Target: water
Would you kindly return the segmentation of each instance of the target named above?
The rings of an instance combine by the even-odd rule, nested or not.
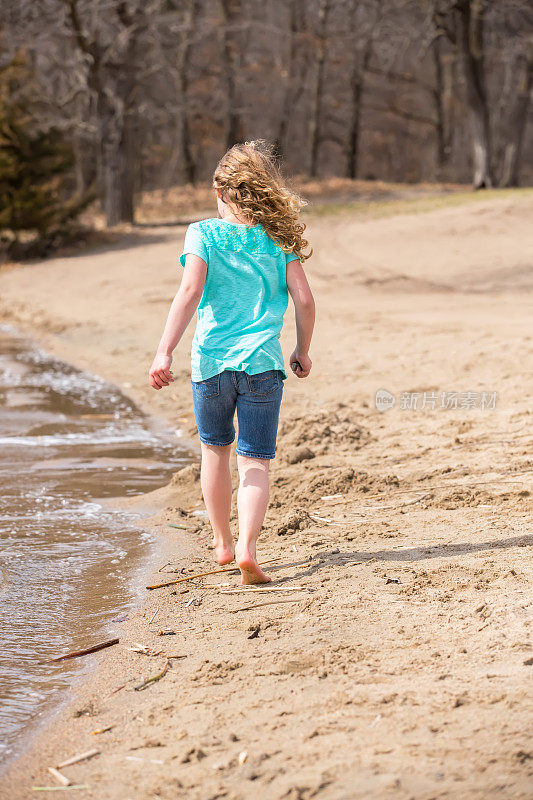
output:
[[[6,761],[32,722],[43,715],[81,667],[81,660],[52,665],[38,661],[91,645],[120,632],[120,620],[132,606],[138,589],[133,577],[150,555],[154,544],[151,536],[136,525],[132,514],[110,510],[108,500],[102,505],[98,500],[142,493],[166,484],[172,473],[195,458],[181,446],[175,432],[159,428],[113,386],[100,379],[50,357],[0,325],[0,762]]]

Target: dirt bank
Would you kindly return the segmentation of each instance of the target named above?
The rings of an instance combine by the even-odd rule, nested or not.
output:
[[[313,372],[305,382],[291,375],[285,385],[277,458],[271,467],[272,490],[260,555],[271,562],[272,586],[264,593],[225,592],[239,583],[233,573],[148,592],[145,605],[124,626],[120,645],[97,655],[95,676],[3,779],[3,794],[13,800],[34,796],[32,785],[55,785],[45,767],[94,746],[101,755],[63,771],[77,783],[86,785],[75,797],[105,800],[193,798],[243,800],[251,795],[292,800],[366,798],[527,798],[532,790],[531,701],[526,689],[533,670],[531,639],[531,386],[532,194],[494,194],[481,201],[470,199],[381,218],[354,216],[343,210],[309,217],[308,234],[317,254],[305,265],[317,301],[318,321],[312,350]],[[156,394],[145,379],[179,275],[177,260],[185,228],[167,227],[132,233],[113,248],[0,271],[0,318],[32,332],[49,351],[117,383],[144,407],[168,420],[197,442],[189,385],[191,326],[175,355],[175,386]],[[202,509],[197,466],[177,474],[171,485],[136,503],[150,503],[169,565],[147,578],[147,584],[211,568],[208,527],[193,512]],[[280,341],[287,359],[295,341],[291,309]],[[143,678],[160,672],[171,654],[168,674],[141,692],[133,689]],[[379,412],[374,395],[381,388],[394,395],[395,407]],[[129,652],[136,641],[161,653],[153,657]],[[180,631],[174,636],[157,636],[163,627]],[[187,531],[167,527],[170,520],[186,526]]]

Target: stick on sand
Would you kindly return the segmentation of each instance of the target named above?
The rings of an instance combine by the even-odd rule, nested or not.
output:
[[[298,602],[302,602],[302,598],[295,598],[293,599],[286,599],[274,600],[252,605],[230,610],[229,613],[237,613],[243,611],[254,610],[254,609],[273,604],[281,604]]]
[[[229,594],[246,593],[250,594],[259,593],[287,592],[298,591],[310,591],[309,587],[291,586],[284,587],[278,586],[274,586],[269,588],[262,587],[258,588],[252,587],[240,587],[229,589],[221,589],[219,594]]]
[[[48,772],[54,777],[64,786],[70,786],[73,782],[54,767],[48,767]]]
[[[91,785],[87,784],[70,784],[67,786],[33,786],[32,789],[34,791],[43,791],[47,792],[50,791],[54,791],[54,792],[63,790],[67,791],[73,789],[89,789]]]
[[[141,690],[152,684],[156,682],[166,675],[169,667],[169,658],[167,657],[165,664],[161,672],[145,680],[140,684],[134,687],[134,690],[137,691]]]
[[[51,663],[63,660],[77,657],[92,653],[116,644],[119,642],[119,638],[114,638],[114,639],[103,642],[88,648],[49,659],[40,663]]]
[[[61,769],[68,766],[75,764],[98,755],[100,751],[96,749],[92,749],[79,754],[74,756],[56,765],[56,769]]]
[[[196,579],[202,577],[217,574],[238,571],[239,568],[235,566],[231,566],[226,568],[208,571],[201,573],[194,574],[189,576],[158,584],[150,585],[146,586],[146,589],[151,590],[165,587]],[[260,562],[259,566],[274,562],[279,559],[275,558],[267,561]]]

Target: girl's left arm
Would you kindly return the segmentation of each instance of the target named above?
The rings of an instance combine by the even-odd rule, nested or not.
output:
[[[150,385],[157,390],[169,385],[174,379],[170,370],[173,351],[180,340],[196,309],[202,295],[207,274],[207,266],[204,260],[194,254],[187,254],[183,278],[178,291],[171,305],[164,331],[151,367],[149,375]]]

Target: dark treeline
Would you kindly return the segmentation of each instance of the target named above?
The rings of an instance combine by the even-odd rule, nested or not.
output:
[[[261,137],[272,140],[290,172],[311,177],[338,176],[408,182],[431,181],[472,182],[475,188],[529,184],[532,178],[530,97],[533,68],[533,26],[530,0],[0,0],[0,69],[21,63],[22,80],[9,80],[19,108],[26,101],[34,129],[57,131],[72,148],[74,184],[80,196],[96,186],[109,224],[133,220],[135,192],[208,179],[220,154],[235,142]]]

